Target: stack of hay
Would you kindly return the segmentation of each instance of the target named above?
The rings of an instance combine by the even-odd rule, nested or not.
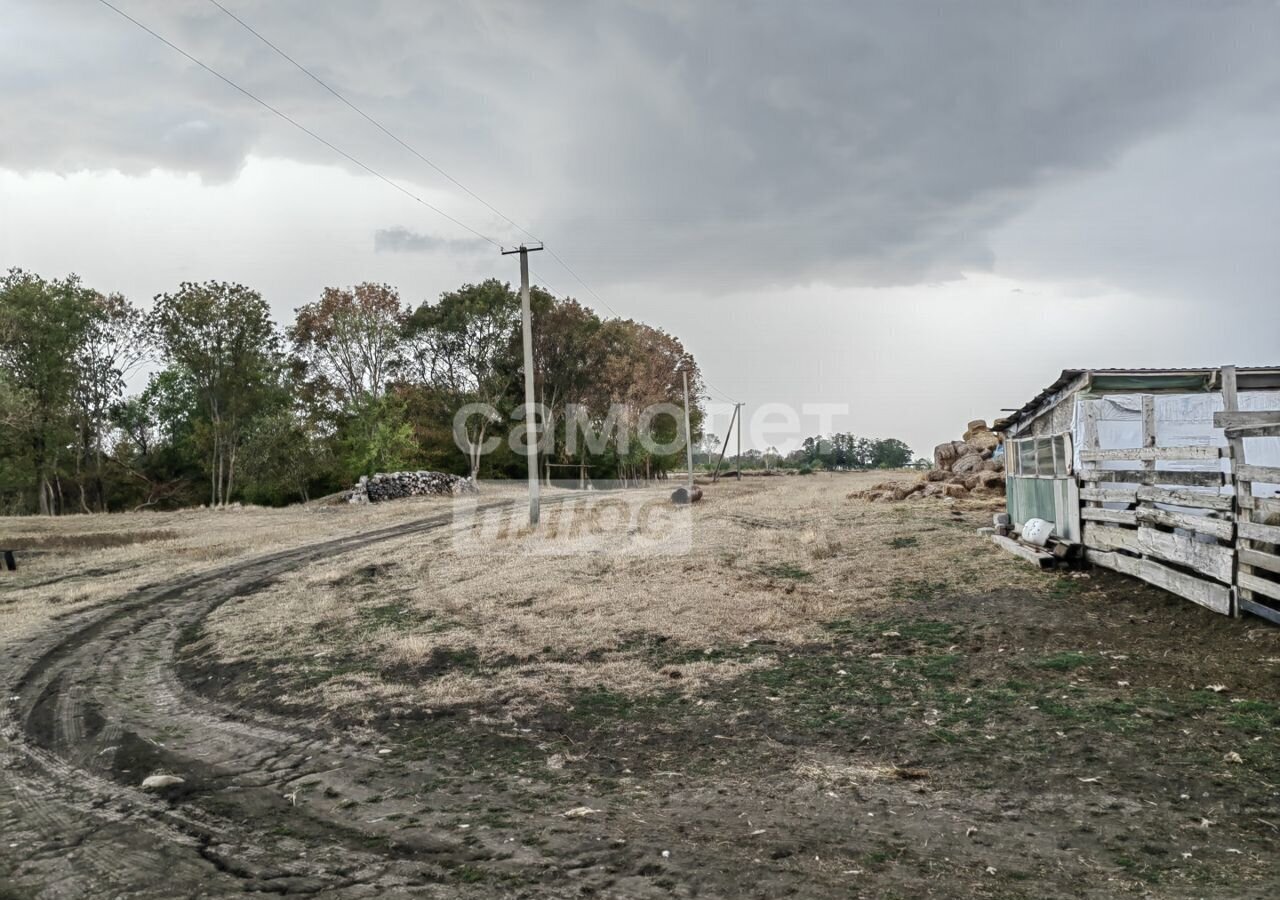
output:
[[[348,500],[352,503],[378,502],[414,496],[476,494],[476,485],[466,478],[451,474],[428,471],[379,473],[369,477],[361,477],[360,481],[351,491]]]
[[[982,498],[1003,496],[1005,492],[1004,461],[993,457],[1002,440],[988,426],[985,420],[976,420],[969,423],[962,440],[946,442],[934,448],[935,467],[924,474],[920,480],[905,482],[884,482],[849,496],[874,501],[898,501],[917,495],[925,497]]]

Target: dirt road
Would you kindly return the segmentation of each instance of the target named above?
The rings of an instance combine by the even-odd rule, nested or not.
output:
[[[55,896],[224,896],[245,890],[284,893],[325,891],[335,896],[420,896],[436,874],[502,849],[477,847],[387,823],[357,821],[328,795],[348,797],[373,793],[360,785],[388,764],[376,747],[349,747],[302,723],[217,707],[177,683],[173,652],[181,634],[230,597],[250,593],[283,573],[377,541],[442,527],[451,520],[446,514],[352,538],[327,541],[140,591],[122,605],[94,609],[61,621],[37,639],[0,648],[0,677],[5,701],[0,710],[0,855],[11,863],[9,891]],[[154,794],[139,787],[143,778],[159,770],[180,774],[185,783]],[[310,794],[304,808],[295,802],[299,788]]]
[[[358,537],[328,539],[85,602],[0,598],[0,613],[25,603],[22,634],[0,637],[0,897],[221,897],[250,892],[347,897],[876,897],[949,898],[1272,897],[1280,880],[1280,632],[1260,622],[1229,620],[1117,575],[1042,576],[974,535],[989,511],[936,504],[882,506],[846,499],[848,480],[817,478],[724,486],[697,509],[699,542],[672,560],[546,557],[537,567],[485,555],[443,558],[450,509],[365,523]],[[165,772],[182,784],[145,792],[142,779]],[[193,545],[169,542],[157,559],[186,559]],[[451,705],[434,686],[447,681],[461,692]]]

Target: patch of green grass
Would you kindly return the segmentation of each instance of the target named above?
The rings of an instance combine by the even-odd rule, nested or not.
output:
[[[1077,651],[1063,651],[1036,659],[1031,663],[1035,668],[1065,672],[1074,670],[1090,664],[1096,661],[1096,657]]]
[[[370,629],[389,628],[396,631],[405,631],[419,619],[403,601],[393,601],[388,603],[372,606],[361,607],[357,612],[362,625]]]
[[[848,619],[829,621],[823,624],[824,629],[838,635],[856,637],[878,642],[882,639],[913,641],[932,646],[948,646],[955,643],[959,626],[953,623],[935,620],[887,621],[860,622]],[[891,637],[893,632],[897,632],[897,638]]]
[[[602,688],[598,688],[578,694],[574,699],[571,708],[571,713],[577,717],[596,720],[628,718],[634,710],[637,699],[621,693]]]
[[[1048,593],[1052,598],[1063,600],[1076,596],[1084,592],[1088,586],[1089,582],[1083,579],[1074,578],[1064,575],[1060,575],[1050,581],[1048,585]]]
[[[890,624],[883,630],[896,630],[902,638],[912,640],[931,645],[942,645],[952,643],[956,635],[956,625],[948,622],[923,620],[919,621],[902,623],[895,626]]]
[[[764,564],[757,570],[762,574],[772,578],[805,581],[811,580],[813,576],[812,572],[790,563]]]
[[[1251,734],[1259,734],[1280,728],[1280,706],[1265,701],[1248,700],[1231,704],[1230,711],[1225,720],[1228,725]]]
[[[942,597],[951,588],[946,581],[920,580],[904,580],[897,583],[893,589],[893,598],[897,600],[915,602],[928,602]]]
[[[903,536],[893,538],[886,543],[891,549],[903,549],[918,546],[918,538],[914,536]]]

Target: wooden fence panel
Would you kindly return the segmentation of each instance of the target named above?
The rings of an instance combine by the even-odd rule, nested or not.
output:
[[[1253,482],[1280,483],[1280,468],[1252,465],[1247,462],[1245,437],[1265,436],[1280,428],[1280,411],[1240,411],[1238,407],[1237,378],[1235,366],[1223,366],[1222,373],[1224,411],[1214,415],[1215,425],[1224,428],[1232,452],[1237,506],[1236,566],[1235,581],[1238,610],[1248,611],[1280,624],[1280,582],[1269,576],[1280,574],[1280,556],[1276,552],[1276,544],[1280,542],[1280,529],[1259,521],[1271,512],[1270,501],[1253,497]]]
[[[1236,554],[1230,542],[1235,536],[1234,497],[1190,488],[1222,488],[1231,482],[1231,475],[1219,469],[1221,459],[1231,459],[1232,448],[1205,446],[1156,447],[1155,396],[1142,396],[1142,439],[1140,447],[1101,450],[1098,446],[1096,411],[1091,400],[1085,400],[1085,446],[1081,449],[1080,495],[1089,505],[1081,511],[1087,558],[1097,564],[1142,579],[1222,614],[1232,613]],[[1157,463],[1172,460],[1200,462],[1216,471],[1159,470]],[[1203,511],[1203,514],[1161,508],[1163,505]],[[1123,468],[1100,468],[1099,463],[1130,464]],[[1127,508],[1104,508],[1104,503]]]

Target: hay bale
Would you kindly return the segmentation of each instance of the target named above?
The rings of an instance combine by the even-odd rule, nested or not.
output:
[[[952,463],[958,458],[958,453],[953,442],[949,441],[938,445],[934,448],[934,461],[936,469],[945,471],[950,469]]]
[[[958,499],[962,499],[969,496],[969,491],[961,484],[950,483],[943,486],[943,492],[944,496]]]
[[[969,453],[959,459],[952,465],[951,470],[954,474],[961,475],[966,475],[974,473],[981,470],[984,461],[979,453]]]

